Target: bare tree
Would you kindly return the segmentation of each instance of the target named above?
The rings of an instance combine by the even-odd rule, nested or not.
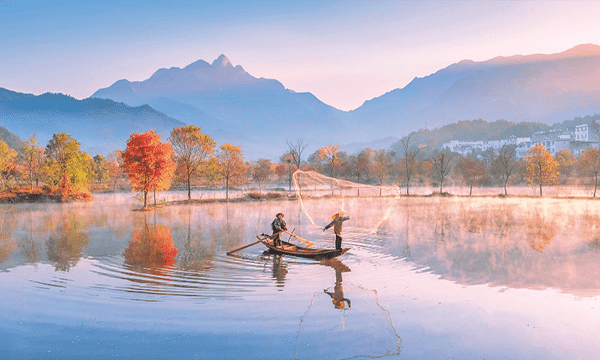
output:
[[[297,139],[295,143],[291,143],[288,141],[286,141],[287,144],[289,149],[289,153],[296,168],[300,169],[302,164],[302,154],[308,145],[304,143],[303,139],[299,138],[300,139]]]
[[[509,146],[505,146],[500,149],[498,155],[494,159],[491,164],[491,171],[492,175],[498,177],[502,180],[505,193],[504,195],[507,195],[507,184],[511,175],[514,173],[515,167],[517,163],[515,156],[515,148],[514,144]]]
[[[440,194],[444,193],[443,192],[443,183],[448,174],[450,173],[451,167],[452,154],[448,152],[442,150],[435,153],[433,157],[434,169],[434,173],[437,179],[440,183]]]
[[[403,161],[404,168],[406,181],[406,195],[409,195],[409,191],[410,181],[414,173],[416,165],[416,157],[421,148],[417,148],[411,149],[410,146],[410,140],[414,133],[413,131],[412,133],[408,135],[401,139],[401,143],[404,149],[405,155]]]

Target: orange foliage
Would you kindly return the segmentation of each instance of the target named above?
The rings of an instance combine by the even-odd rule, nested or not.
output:
[[[132,185],[133,190],[141,190],[144,194],[144,208],[146,205],[146,200],[148,192],[155,190],[164,190],[169,188],[176,168],[176,165],[172,158],[174,154],[171,143],[164,143],[160,142],[161,136],[152,130],[141,134],[136,133],[132,134],[127,142],[127,148],[122,154],[124,164],[124,168]]]
[[[147,226],[141,231],[133,230],[133,237],[124,253],[126,263],[134,265],[141,266],[145,268],[152,268],[168,266],[173,266],[175,258],[178,252],[172,239],[172,235],[170,230],[167,226],[160,224]]]

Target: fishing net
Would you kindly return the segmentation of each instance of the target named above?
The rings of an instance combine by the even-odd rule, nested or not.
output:
[[[294,173],[292,178],[296,195],[304,213],[313,225],[320,226],[329,222],[333,214],[342,213],[354,219],[354,225],[358,219],[361,225],[370,229],[371,234],[375,234],[380,227],[389,217],[395,204],[400,198],[400,188],[395,185],[388,186],[382,185],[368,185],[330,177],[321,174],[314,171],[303,171],[299,170]]]

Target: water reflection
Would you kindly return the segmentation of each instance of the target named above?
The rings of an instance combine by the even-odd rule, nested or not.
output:
[[[352,307],[351,306],[351,301],[344,297],[343,283],[342,274],[344,272],[350,272],[350,268],[345,265],[338,259],[334,259],[330,259],[321,261],[321,264],[334,268],[335,272],[335,283],[333,292],[324,289],[324,293],[330,296],[335,309],[344,309],[347,302],[348,308]]]
[[[129,246],[124,250],[125,263],[131,266],[138,271],[153,274],[161,274],[164,267],[173,267],[177,253],[178,252],[173,241],[171,231],[168,227],[160,223],[148,224],[148,218],[145,216],[145,223],[141,228],[133,229],[132,236],[129,242]]]
[[[281,255],[276,255],[276,254],[272,256],[272,276],[276,283],[276,286],[280,292],[284,286],[286,276],[288,272],[287,264],[283,263]]]
[[[84,247],[88,245],[89,241],[89,236],[86,231],[88,227],[86,219],[76,213],[72,213],[64,217],[61,217],[60,222],[55,231],[50,234],[46,242],[46,249],[48,260],[54,263],[56,270],[67,271],[72,267],[76,265],[82,255]],[[35,260],[34,247],[33,245],[29,252],[30,260]]]
[[[385,231],[397,238],[384,244],[389,252],[415,264],[418,269],[426,269],[444,278],[464,284],[488,284],[513,288],[545,289],[552,287],[581,296],[600,295],[600,277],[591,275],[600,273],[600,263],[596,257],[600,235],[600,215],[593,201],[544,199],[506,199],[490,198],[478,200],[459,198],[429,199],[405,199],[393,218],[386,224]]]

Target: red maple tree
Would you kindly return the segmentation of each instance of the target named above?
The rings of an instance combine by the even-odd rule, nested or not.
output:
[[[161,136],[153,130],[141,134],[137,133],[132,134],[127,142],[127,148],[122,154],[124,168],[132,185],[133,190],[141,190],[144,195],[144,209],[147,204],[147,195],[149,191],[164,190],[169,188],[176,168],[176,164],[172,159],[174,152],[171,144],[160,142]]]

